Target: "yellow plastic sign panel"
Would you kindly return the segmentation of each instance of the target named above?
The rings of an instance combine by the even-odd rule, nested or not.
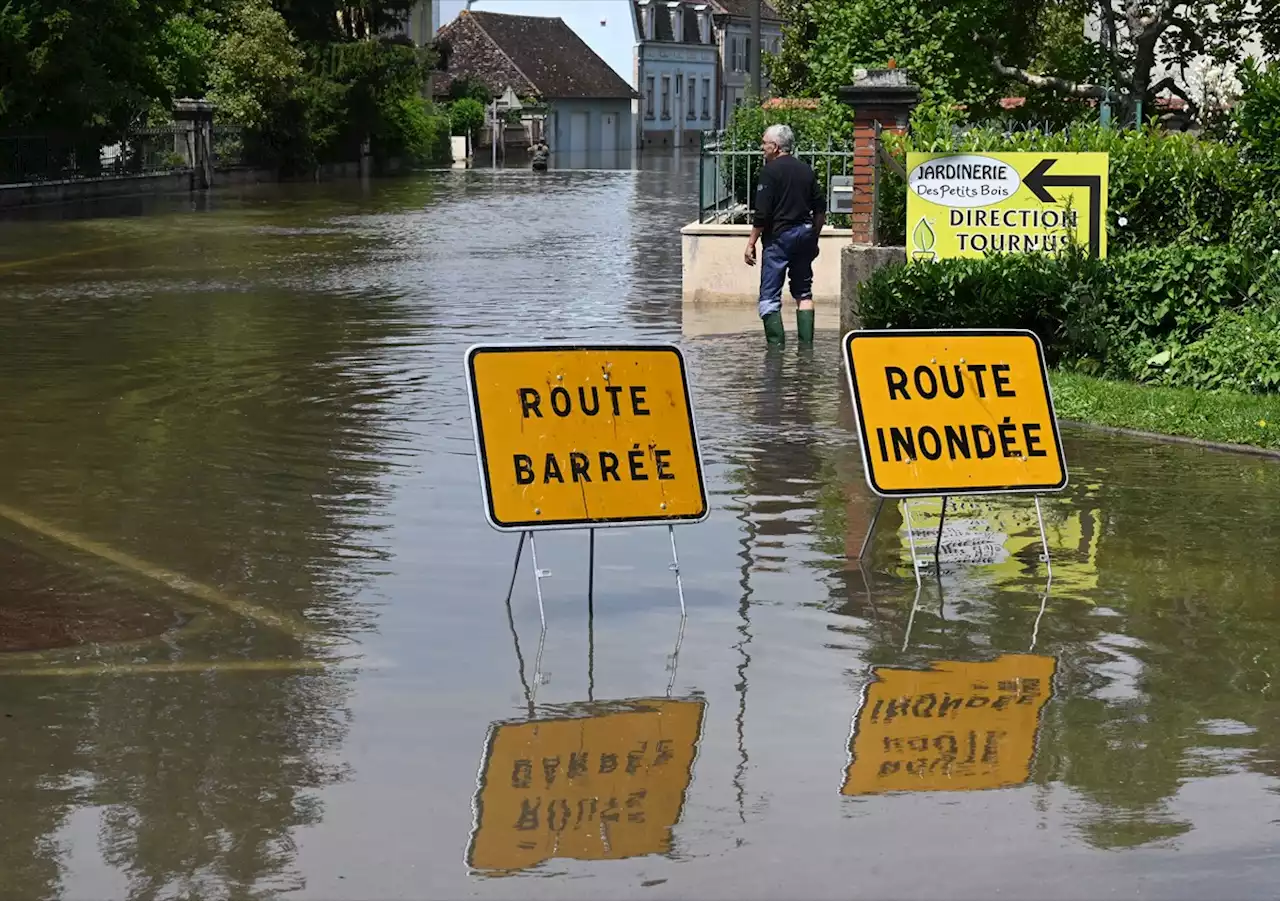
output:
[[[865,475],[873,491],[885,497],[1061,491],[1067,484],[1067,472],[1040,343],[1035,333],[1021,330],[854,330],[844,337],[844,358],[859,427]]]
[[[493,344],[472,346],[465,357],[474,429],[488,522],[498,530],[513,531],[699,521],[707,517],[708,503],[684,360],[675,345],[597,345]]]
[[[927,671],[879,668],[864,692],[863,701],[855,717],[842,795],[862,795],[898,791],[960,791],[998,788],[1023,783],[1029,778],[1041,713],[1051,695],[1056,659],[1038,655],[1006,655],[990,662],[937,662]]]
[[[1104,153],[973,153],[951,154],[908,153],[907,241],[909,259],[916,261],[985,256],[998,253],[1054,253],[1074,242],[1088,248],[1093,256],[1107,256],[1106,216],[1108,184],[1108,155]]]
[[[705,701],[660,699],[621,702],[607,712],[587,716],[494,724],[488,738],[475,801],[475,821],[467,859],[468,865],[479,870],[512,871],[528,868],[553,858],[603,860],[667,853],[671,848],[672,830],[680,818],[701,734]]]

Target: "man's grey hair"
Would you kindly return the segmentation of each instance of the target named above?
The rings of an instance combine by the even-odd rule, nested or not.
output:
[[[791,153],[794,147],[794,132],[787,124],[776,124],[770,126],[765,130],[764,139],[775,143],[781,153]]]

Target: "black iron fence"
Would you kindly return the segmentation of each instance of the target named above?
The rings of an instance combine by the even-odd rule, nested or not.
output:
[[[753,211],[754,187],[757,174],[764,164],[758,137],[752,136],[750,140],[730,132],[704,132],[700,143],[699,208],[699,222],[727,224],[748,222]],[[828,191],[832,176],[850,176],[853,171],[853,153],[848,145],[830,140],[824,145],[805,144],[796,148],[793,155],[812,166],[824,192]],[[847,227],[847,216],[828,216],[828,222],[835,227]]]
[[[190,167],[191,152],[187,130],[179,124],[133,130],[116,142],[106,142],[99,135],[79,133],[0,134],[0,184],[18,184],[182,171]]]

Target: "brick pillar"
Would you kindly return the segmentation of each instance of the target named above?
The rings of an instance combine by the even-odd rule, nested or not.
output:
[[[910,113],[919,100],[919,88],[911,83],[907,71],[899,69],[859,70],[854,83],[839,90],[841,100],[854,107],[852,243],[870,245],[877,243],[874,232],[877,170],[877,131],[901,133],[908,127]]]

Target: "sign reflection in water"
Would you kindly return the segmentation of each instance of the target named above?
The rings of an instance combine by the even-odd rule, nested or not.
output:
[[[931,563],[936,545],[941,574],[963,574],[965,583],[1018,590],[1033,576],[1041,578],[1036,562],[1041,548],[1035,511],[1015,499],[986,496],[949,498],[945,521],[941,517],[942,498],[921,498],[899,501],[901,560],[905,575],[910,575],[910,543],[913,536],[918,554]],[[1051,507],[1046,519],[1046,531],[1053,558],[1052,592],[1056,598],[1069,595],[1091,602],[1098,586],[1097,552],[1102,525],[1099,511],[1076,502],[1069,507]],[[911,503],[912,536],[908,536],[903,508]],[[936,541],[939,528],[943,531],[941,543]]]
[[[854,720],[842,794],[859,795],[898,791],[928,791],[989,789],[1023,783],[1029,778],[1041,713],[1051,694],[1056,658],[1022,654],[1002,656],[991,662],[938,661],[925,671],[879,667],[867,686]]]
[[[602,861],[669,852],[673,828],[680,819],[701,735],[705,700],[662,698],[594,704],[559,718],[494,723],[487,738],[474,801],[474,823],[466,863],[476,870],[501,872],[525,869],[554,858]]]

